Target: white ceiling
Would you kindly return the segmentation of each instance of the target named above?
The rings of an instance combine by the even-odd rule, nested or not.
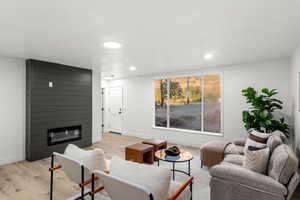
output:
[[[0,0],[0,54],[28,58],[32,58],[84,67],[101,67],[101,71],[107,75],[112,73],[118,76],[140,75],[142,74],[193,69],[210,66],[223,65],[286,57],[291,55],[293,51],[300,42],[300,0],[156,0],[47,0]],[[110,40],[122,42],[124,48],[117,50],[108,50],[103,48],[102,43]],[[203,54],[208,52],[214,53],[216,58],[211,61],[203,61]],[[128,71],[130,65],[135,65],[138,69],[134,72]]]

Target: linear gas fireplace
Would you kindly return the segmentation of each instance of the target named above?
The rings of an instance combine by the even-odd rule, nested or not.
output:
[[[48,129],[48,146],[73,141],[80,140],[82,136],[81,134],[82,130],[82,127],[80,126],[73,126],[69,127],[57,128],[52,129]]]

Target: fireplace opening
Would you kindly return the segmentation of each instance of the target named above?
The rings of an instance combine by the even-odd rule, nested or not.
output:
[[[48,146],[49,146],[62,143],[79,140],[81,139],[82,135],[81,136],[82,129],[81,125],[77,126],[74,126],[59,128],[48,129],[47,136],[48,134]]]

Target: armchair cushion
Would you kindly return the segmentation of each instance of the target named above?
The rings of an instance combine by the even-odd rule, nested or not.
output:
[[[110,174],[114,176],[122,179],[136,184],[148,189],[153,195],[155,199],[163,200],[168,198],[168,194],[170,186],[171,178],[171,173],[169,169],[163,167],[159,167],[140,164],[128,161],[122,159],[117,157],[113,157],[110,164]]]
[[[274,193],[281,195],[287,195],[287,190],[285,186],[276,181],[270,177],[254,172],[240,166],[235,165],[231,165],[221,164],[222,165],[217,165],[211,168],[210,171],[211,176],[230,181],[243,185],[254,188],[258,190]]]

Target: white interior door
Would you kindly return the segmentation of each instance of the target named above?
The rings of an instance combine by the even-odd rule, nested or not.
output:
[[[110,87],[112,88],[108,88],[107,95],[107,102],[106,100],[108,110],[107,115],[108,113],[108,118],[107,122],[108,126],[108,131],[112,132],[121,133],[122,133],[123,125],[123,91],[122,87]]]

